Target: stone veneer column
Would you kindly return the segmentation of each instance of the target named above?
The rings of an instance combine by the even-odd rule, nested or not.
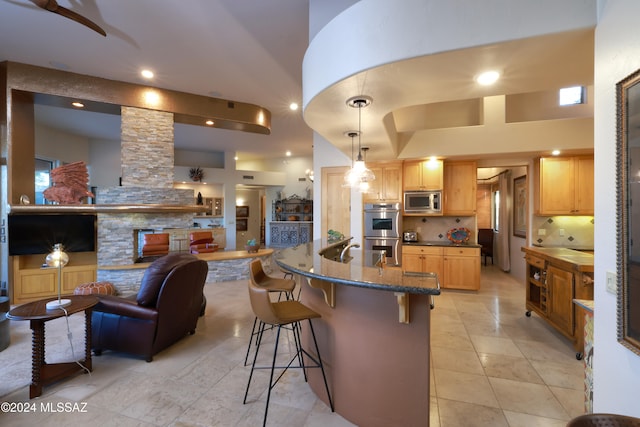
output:
[[[172,188],[174,179],[174,127],[173,114],[163,112],[123,106],[121,110],[121,148],[122,186],[131,186],[161,188]]]

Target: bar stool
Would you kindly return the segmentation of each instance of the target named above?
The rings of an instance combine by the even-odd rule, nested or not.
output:
[[[319,351],[311,319],[320,318],[320,314],[314,311],[298,301],[292,300],[273,302],[270,299],[268,290],[258,285],[251,276],[249,282],[249,294],[253,312],[260,321],[257,341],[257,345],[243,402],[246,403],[248,393],[254,369],[271,369],[263,425],[266,426],[267,417],[271,391],[288,368],[303,368],[305,382],[307,381],[306,368],[320,368],[321,370],[331,410],[334,413],[334,406],[328,385],[321,357]],[[274,382],[274,374],[281,329],[288,325],[292,327],[296,349],[296,353],[286,366],[278,366],[278,369],[283,369]],[[256,367],[256,362],[264,330],[267,325],[277,328],[276,338],[271,367]],[[300,336],[300,323],[304,320],[308,320],[317,356],[317,360],[302,347]],[[314,364],[310,365],[305,364],[303,355],[307,356]],[[299,366],[291,366],[296,359],[299,361]]]
[[[286,300],[293,299],[293,291],[296,285],[294,280],[274,278],[267,275],[263,270],[261,261],[258,259],[254,259],[249,266],[249,271],[251,279],[260,287],[265,289],[269,292],[279,292],[278,300],[279,302],[284,292]],[[258,341],[257,322],[258,318],[254,316],[254,321],[246,354],[244,364],[247,367],[249,355],[254,335],[256,337],[255,342],[257,346]]]

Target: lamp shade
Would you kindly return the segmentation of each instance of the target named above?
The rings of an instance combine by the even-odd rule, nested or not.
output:
[[[64,252],[61,244],[57,242],[54,246],[53,251],[48,254],[45,259],[45,262],[48,267],[53,267],[57,268],[66,266],[69,260],[68,254]]]

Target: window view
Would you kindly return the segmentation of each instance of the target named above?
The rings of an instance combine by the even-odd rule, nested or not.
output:
[[[50,185],[50,172],[54,166],[54,162],[49,160],[35,158],[35,204],[41,205],[42,204],[46,204],[47,202],[44,198],[43,193]]]

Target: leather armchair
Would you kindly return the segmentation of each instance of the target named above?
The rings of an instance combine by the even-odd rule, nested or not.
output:
[[[162,257],[152,263],[146,270],[138,293],[128,298],[106,295],[99,295],[99,303],[94,307],[92,315],[92,348],[97,356],[105,349],[142,356],[150,363],[154,355],[186,336],[195,333],[198,317],[202,313],[205,302],[203,290],[208,270],[207,263],[190,254],[178,253]]]
[[[169,250],[169,233],[157,233],[153,234],[143,234],[143,244],[142,253],[143,257],[146,256],[160,256],[168,254]]]
[[[212,232],[208,231],[199,231],[190,233],[190,251],[192,254],[209,253],[217,251],[219,246],[214,241],[213,237]]]

